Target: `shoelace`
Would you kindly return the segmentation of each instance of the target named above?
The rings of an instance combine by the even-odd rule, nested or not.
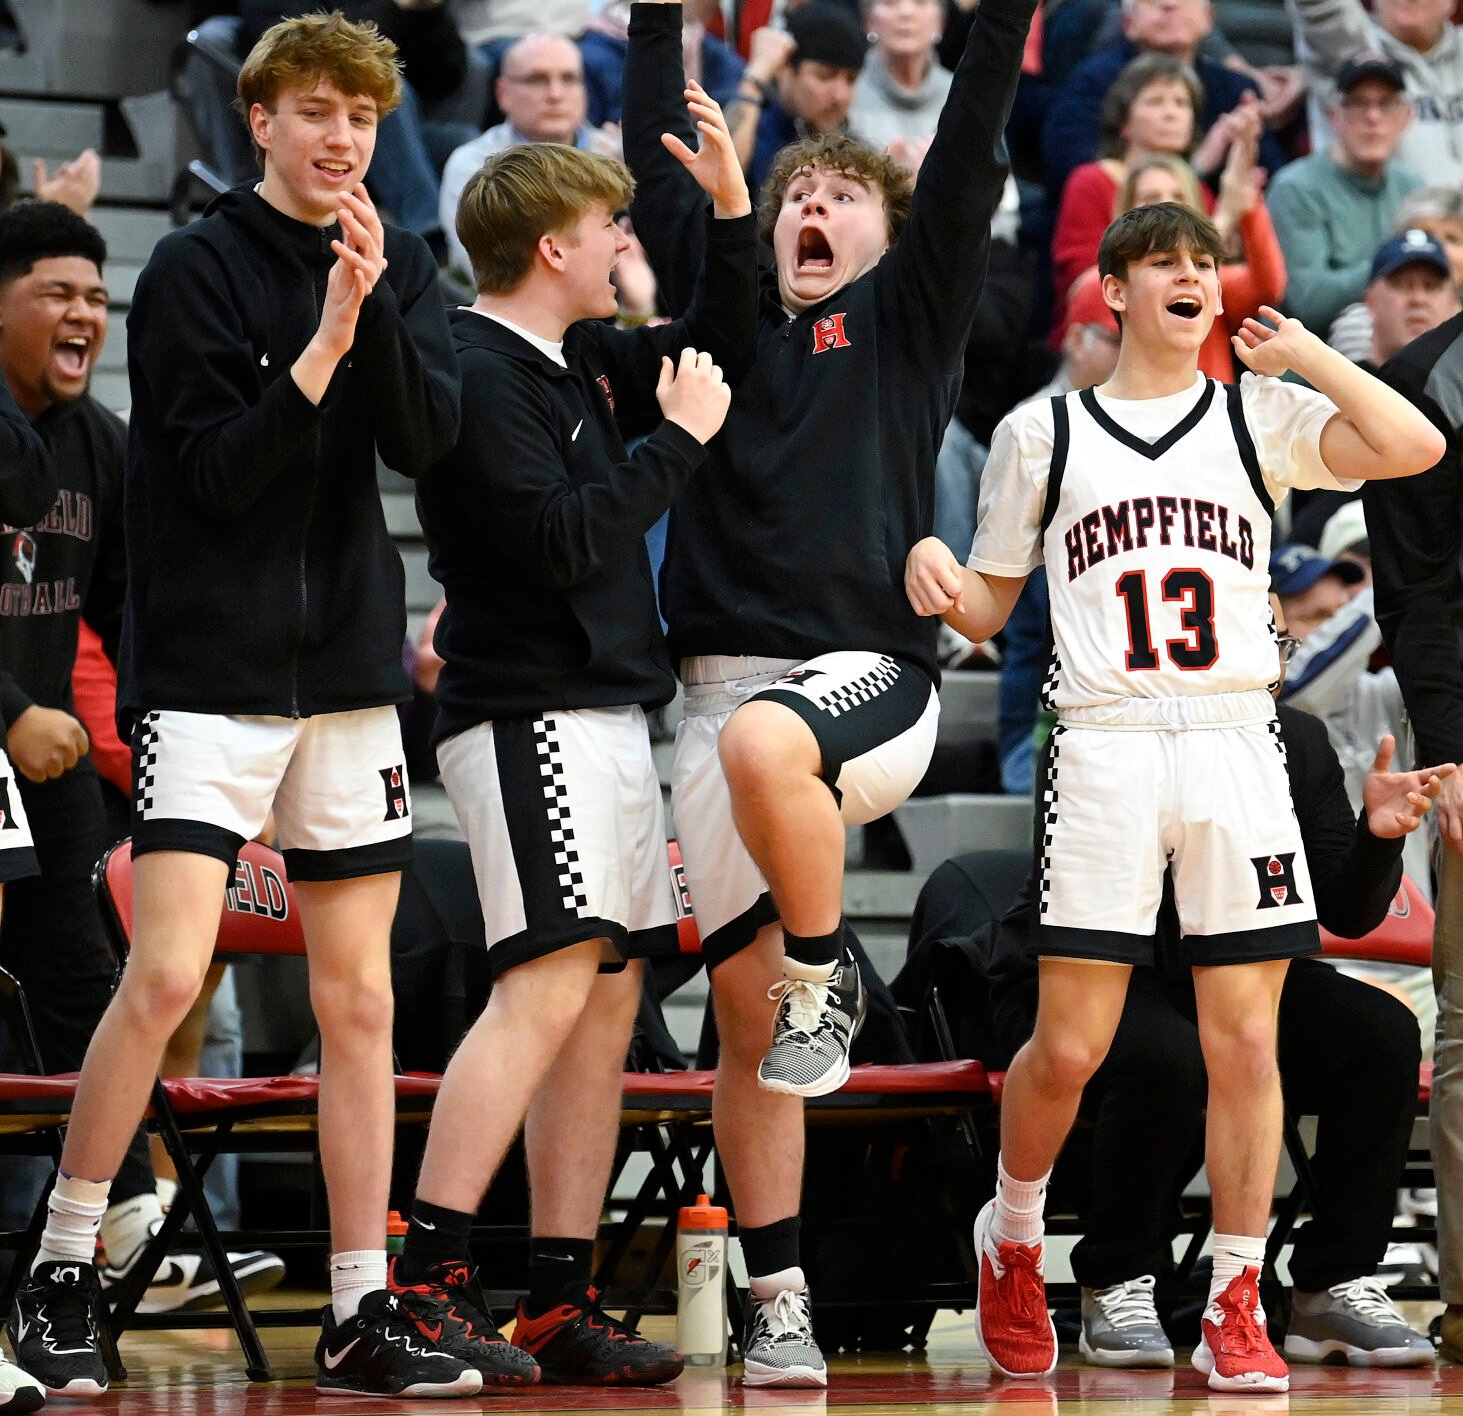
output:
[[[1263,1351],[1268,1344],[1264,1324],[1257,1318],[1258,1292],[1244,1285],[1239,1285],[1236,1281],[1218,1297],[1218,1304],[1225,1318],[1220,1327],[1220,1339],[1223,1346],[1231,1352],[1248,1353]]]
[[[1150,1274],[1093,1292],[1093,1296],[1109,1325],[1118,1330],[1137,1327],[1156,1326],[1158,1322],[1153,1296],[1155,1280]]]
[[[581,1310],[589,1328],[603,1332],[610,1341],[643,1345],[647,1340],[631,1328],[619,1322],[598,1306],[599,1290],[591,1285],[586,1291],[586,1301]]]
[[[97,1337],[91,1307],[83,1289],[61,1284],[52,1284],[64,1292],[67,1300],[59,1303],[53,1302],[48,1295],[43,1307],[49,1345],[66,1348],[93,1343]]]
[[[1045,1326],[1048,1316],[1043,1282],[1039,1270],[1039,1255],[1034,1249],[1018,1243],[1004,1243],[999,1246],[998,1254],[1005,1271],[997,1281],[1001,1294],[1002,1306],[1026,1327]]]
[[[1367,1276],[1333,1286],[1328,1292],[1362,1318],[1387,1325],[1406,1325],[1406,1320],[1387,1295],[1384,1287],[1375,1276]]]
[[[806,980],[782,978],[768,990],[768,999],[780,1004],[785,998],[788,1006],[789,1031],[796,1031],[810,1037],[831,1024],[827,1007],[828,985],[812,983]]]
[[[770,1303],[759,1303],[759,1313],[772,1341],[787,1336],[803,1337],[810,1327],[807,1290],[782,1289],[777,1292]]]

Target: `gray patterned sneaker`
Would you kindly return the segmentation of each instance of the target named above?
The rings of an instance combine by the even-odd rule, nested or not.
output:
[[[1343,1282],[1315,1294],[1294,1290],[1291,1322],[1283,1346],[1286,1357],[1299,1362],[1322,1362],[1334,1356],[1351,1365],[1382,1367],[1431,1366],[1436,1358],[1429,1338],[1410,1328],[1378,1278],[1371,1276]]]
[[[1154,1302],[1155,1278],[1151,1275],[1145,1275],[1102,1289],[1083,1288],[1081,1306],[1082,1327],[1079,1345],[1082,1356],[1088,1363],[1108,1367],[1172,1368],[1175,1361],[1173,1347],[1159,1321]]]
[[[868,1001],[856,963],[846,954],[825,983],[792,976],[800,969],[821,973],[817,965],[810,969],[790,959],[784,962],[785,977],[771,988],[768,996],[778,1002],[771,1046],[757,1069],[760,1088],[800,1097],[816,1097],[836,1091],[849,1079],[849,1050],[863,1023]]]
[[[792,1388],[827,1387],[827,1366],[812,1332],[809,1291],[806,1286],[801,1289],[782,1288],[759,1300],[754,1287],[748,1294],[744,1324],[744,1385],[751,1387],[775,1386]]]

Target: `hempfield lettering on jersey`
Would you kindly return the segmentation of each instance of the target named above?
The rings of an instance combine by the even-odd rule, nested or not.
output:
[[[1073,521],[1063,533],[1067,557],[1067,581],[1071,582],[1102,561],[1121,552],[1146,549],[1151,540],[1162,546],[1180,545],[1223,555],[1251,570],[1254,565],[1254,536],[1250,522],[1242,515],[1233,515],[1227,507],[1207,500],[1168,496],[1141,496],[1096,509]],[[1230,521],[1235,522],[1235,532],[1231,536]]]

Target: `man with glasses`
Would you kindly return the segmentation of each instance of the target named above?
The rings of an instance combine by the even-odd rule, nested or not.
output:
[[[1289,1266],[1295,1288],[1285,1355],[1295,1362],[1336,1358],[1366,1366],[1423,1366],[1433,1361],[1429,1340],[1409,1328],[1374,1275],[1386,1249],[1415,1112],[1420,1037],[1416,1018],[1392,995],[1311,958],[1292,960],[1279,999],[1278,1055],[1284,1092],[1293,1113],[1317,1115],[1315,1218],[1299,1230]],[[1175,1351],[1158,1315],[1159,1285],[1169,1271],[1178,1197],[1201,1163],[1207,1089],[1189,957],[1184,956],[1171,882],[1167,880],[1155,938],[1155,963],[1133,970],[1123,1012],[1108,1055],[1083,1092],[1079,1115],[1090,1124],[1090,1144],[1069,1145],[1056,1169],[1056,1188],[1090,1197],[1070,1264],[1082,1291],[1080,1351],[1089,1364],[1116,1367],[1171,1367]],[[1381,923],[1401,881],[1403,840],[1418,824],[1453,767],[1391,773],[1392,738],[1383,738],[1366,779],[1363,811],[1354,813],[1344,791],[1341,769],[1319,720],[1283,705],[1276,710],[1319,922],[1342,937],[1360,937]],[[1002,1051],[1012,1054],[1031,1034],[1036,1014],[1037,966],[1026,942],[1034,925],[1030,882],[995,932],[991,968],[991,1011]],[[1280,634],[1280,681],[1300,639]],[[1278,626],[1286,623],[1273,596]]]
[[[1402,72],[1394,61],[1376,50],[1355,55],[1337,75],[1328,108],[1334,142],[1280,169],[1265,194],[1285,258],[1287,274],[1286,309],[1312,329],[1325,331],[1345,306],[1361,299],[1369,281],[1373,256],[1389,235],[1402,198],[1422,183],[1420,177],[1395,159],[1397,148],[1413,117]]]
[[[586,125],[587,103],[582,56],[575,42],[562,36],[542,33],[523,36],[504,52],[495,85],[495,98],[506,119],[453,152],[444,168],[439,201],[441,227],[446,234],[451,270],[471,279],[471,263],[455,229],[459,198],[469,179],[491,155],[513,145],[538,142],[560,143],[618,158],[619,138],[611,131]]]

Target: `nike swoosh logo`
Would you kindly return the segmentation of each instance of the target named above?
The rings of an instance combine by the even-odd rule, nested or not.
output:
[[[435,1224],[419,1219],[414,1218],[412,1222],[417,1224],[422,1229],[434,1232],[436,1228]]]
[[[571,435],[571,441],[576,441],[583,424],[583,420],[581,419]]]
[[[17,1316],[14,1322],[13,1334],[16,1344],[23,1342],[27,1333],[30,1329],[30,1325],[22,1319]]]
[[[267,352],[261,357],[260,364],[261,367],[269,367],[269,357]]]
[[[322,1361],[327,1370],[335,1370],[358,1343],[362,1339],[358,1338],[347,1344],[339,1353],[332,1355],[328,1351],[323,1354]]]

